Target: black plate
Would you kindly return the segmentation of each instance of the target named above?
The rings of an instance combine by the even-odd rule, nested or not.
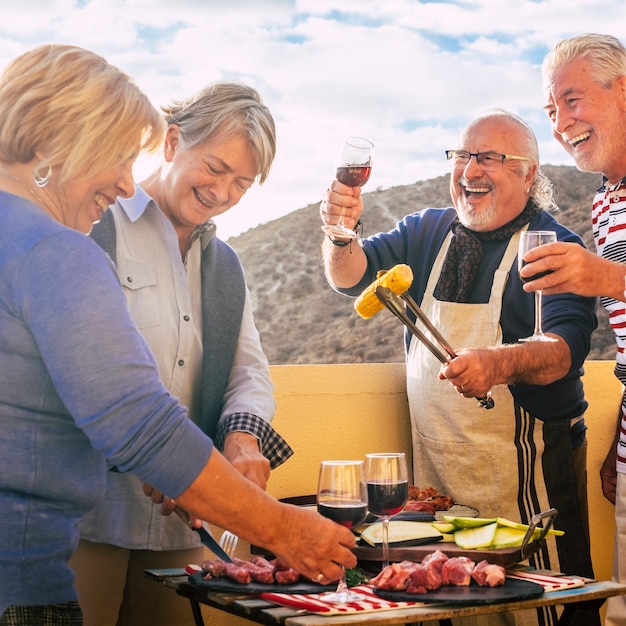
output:
[[[276,593],[304,594],[319,593],[336,590],[336,582],[329,585],[321,585],[310,581],[302,580],[296,583],[287,585],[275,584],[266,584],[253,581],[247,584],[242,584],[226,577],[212,578],[205,581],[203,573],[195,573],[190,575],[188,579],[191,584],[197,587],[213,591],[257,594],[269,592]]]
[[[488,604],[535,598],[543,595],[544,590],[541,585],[528,581],[513,579],[507,579],[504,585],[497,587],[481,587],[473,581],[468,587],[445,585],[436,590],[423,594],[415,594],[398,591],[391,591],[374,588],[374,592],[382,598],[397,601],[442,602],[453,604]]]
[[[435,516],[426,511],[406,511],[402,510],[391,518],[392,520],[396,521],[400,520],[407,521],[432,522],[436,521]],[[381,519],[369,513],[368,514],[364,523],[369,524],[380,521]]]
[[[435,516],[425,511],[401,511],[390,519],[395,520],[403,521],[401,520],[409,521],[432,522],[436,521]]]

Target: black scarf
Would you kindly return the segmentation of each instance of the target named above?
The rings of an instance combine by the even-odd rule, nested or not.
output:
[[[493,231],[487,232],[478,232],[467,229],[457,218],[450,224],[453,236],[443,264],[443,268],[433,295],[437,300],[452,302],[467,302],[472,288],[483,252],[482,241],[499,241],[508,239],[525,225],[530,222],[538,210],[533,202],[529,201],[522,213],[508,223]]]

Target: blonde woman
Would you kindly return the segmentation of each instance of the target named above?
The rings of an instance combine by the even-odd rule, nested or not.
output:
[[[303,574],[321,582],[339,578],[341,565],[354,566],[353,533],[312,512],[278,503],[231,466],[161,384],[152,354],[130,317],[117,275],[107,255],[84,234],[117,197],[130,197],[134,188],[130,167],[140,150],[153,148],[162,141],[162,120],[131,79],[97,55],[81,48],[59,45],[38,47],[13,60],[0,77],[0,511],[0,625],[83,624],[68,560],[78,541],[77,521],[103,496],[106,466],[132,472],[198,517],[220,524],[274,552]]]

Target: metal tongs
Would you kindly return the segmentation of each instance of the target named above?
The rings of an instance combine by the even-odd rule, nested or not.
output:
[[[433,355],[444,365],[457,356],[454,350],[444,337],[421,310],[415,301],[407,292],[397,295],[388,288],[378,285],[375,289],[375,294],[385,307],[393,313],[409,330],[414,336],[418,338]],[[407,306],[424,325],[443,350],[433,343],[416,325],[407,315],[401,299],[405,302]],[[494,408],[494,401],[490,392],[477,399],[480,406],[486,409]]]
[[[554,521],[559,512],[554,508],[548,510],[534,515],[531,520],[527,531],[522,542],[521,549],[522,557],[525,558],[533,553],[530,551],[526,555],[526,550],[529,543],[536,540],[538,542],[544,539],[553,525]],[[535,537],[537,531],[540,531],[538,537]],[[538,526],[541,522],[542,526]]]

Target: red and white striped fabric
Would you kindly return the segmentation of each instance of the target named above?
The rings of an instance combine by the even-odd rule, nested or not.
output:
[[[507,578],[512,578],[521,580],[525,580],[539,584],[544,588],[544,592],[559,591],[559,590],[575,588],[583,586],[585,582],[584,578],[565,576],[553,576],[545,573],[521,570],[509,570],[507,573]]]
[[[358,601],[340,605],[324,599],[327,594],[292,594],[267,592],[260,595],[264,599],[288,607],[305,610],[314,613],[321,613],[326,615],[371,612],[426,605],[422,602],[409,602],[388,600],[375,595],[370,585],[361,585],[350,588],[350,592],[356,592],[362,598]]]

